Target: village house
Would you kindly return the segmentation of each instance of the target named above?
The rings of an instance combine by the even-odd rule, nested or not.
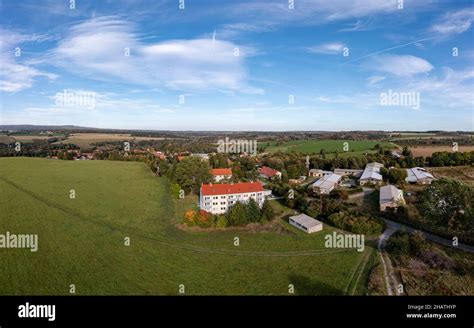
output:
[[[225,213],[237,202],[247,203],[250,199],[254,199],[260,207],[262,207],[266,197],[271,194],[271,190],[265,190],[260,182],[242,182],[244,183],[226,184],[204,184],[201,186],[200,193],[199,205],[201,209],[213,214],[221,214]]]
[[[264,166],[260,168],[259,167],[258,171],[261,177],[266,178],[271,180],[276,178],[281,179],[281,175],[282,175],[280,171],[278,171],[266,166]]]
[[[392,185],[381,186],[380,190],[379,201],[380,207],[380,211],[384,212],[388,209],[393,209],[396,210],[400,206],[405,204],[404,196],[403,195],[403,191],[399,189]]]
[[[214,182],[219,182],[225,180],[230,180],[232,177],[232,170],[229,168],[219,168],[215,169],[212,169],[211,172]]]
[[[434,176],[428,172],[424,168],[418,167],[413,167],[415,168],[406,169],[407,173],[407,178],[405,179],[407,183],[426,184],[431,184],[432,181],[435,180]]]
[[[328,194],[338,185],[341,180],[342,176],[332,173],[324,176],[313,184],[312,185],[313,192],[317,194]]]
[[[323,223],[305,214],[299,214],[301,215],[291,216],[289,218],[289,223],[299,229],[304,231],[308,233],[312,233],[323,230]]]
[[[381,173],[380,175],[380,170],[384,165],[380,163],[374,162],[366,165],[366,167],[363,172],[359,180],[359,185],[364,185],[368,183],[372,183],[376,185],[378,185],[382,184],[383,180]]]
[[[348,176],[353,176],[357,178],[359,178],[362,174],[364,170],[358,169],[342,169],[336,168],[334,171],[334,173],[339,175],[343,177]]]
[[[158,158],[162,160],[166,160],[166,157],[164,153],[160,151],[156,151],[154,152],[153,153],[154,157]]]

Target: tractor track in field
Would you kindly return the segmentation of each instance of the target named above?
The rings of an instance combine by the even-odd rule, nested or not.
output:
[[[128,235],[137,237],[171,247],[181,249],[197,252],[224,255],[245,256],[278,257],[311,256],[323,254],[344,252],[351,251],[351,249],[322,249],[298,251],[277,252],[239,251],[235,251],[220,249],[212,249],[183,244],[178,244],[167,240],[149,236],[123,228],[114,225],[100,220],[89,217],[70,208],[47,199],[35,193],[20,186],[4,177],[0,177],[1,180],[20,191],[37,200],[63,213],[67,214],[67,216],[77,218],[85,222],[91,223],[109,229],[109,232],[117,231]]]

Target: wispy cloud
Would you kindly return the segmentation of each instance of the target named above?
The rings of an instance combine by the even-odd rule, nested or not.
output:
[[[436,23],[431,26],[430,31],[442,34],[443,35],[460,34],[468,31],[471,27],[474,21],[474,8],[470,7],[471,8],[462,9],[457,11],[445,13]]]
[[[58,76],[55,74],[49,73],[36,68],[34,66],[22,61],[22,50],[19,46],[25,43],[32,42],[41,42],[49,39],[48,35],[40,34],[25,34],[10,30],[0,28],[0,40],[1,44],[0,51],[0,60],[2,64],[0,68],[0,90],[5,92],[12,93],[27,89],[33,86],[35,80],[40,77],[44,77],[50,80],[54,80]]]
[[[376,75],[374,76],[369,76],[371,77],[367,78],[368,84],[369,86],[373,86],[386,79],[386,78],[382,76],[378,76]]]
[[[434,67],[427,61],[419,57],[414,56],[410,55],[388,55],[384,54],[375,56],[367,60],[364,66],[372,70],[390,74],[394,76],[401,77],[407,77],[422,73],[427,73],[431,71]]]
[[[50,64],[59,66],[80,75],[99,80],[113,80],[128,84],[144,85],[150,87],[161,87],[179,90],[197,90],[220,89],[252,93],[261,93],[262,91],[252,87],[246,82],[247,76],[245,66],[245,58],[254,52],[251,48],[238,45],[227,41],[199,38],[201,39],[171,40],[155,43],[143,43],[131,24],[116,17],[102,17],[89,20],[72,27],[67,36],[47,57]]]
[[[307,47],[306,49],[311,53],[322,54],[342,54],[342,52],[345,46],[342,42],[329,42],[331,43],[326,43],[316,46]]]

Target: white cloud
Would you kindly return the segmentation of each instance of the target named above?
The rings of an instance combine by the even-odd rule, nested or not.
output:
[[[431,26],[430,30],[434,32],[440,33],[444,35],[455,34],[460,34],[469,30],[474,22],[474,8],[467,8],[458,11],[446,13],[438,22]]]
[[[427,73],[431,71],[434,67],[427,61],[421,58],[415,56],[409,55],[378,55],[373,57],[365,63],[366,67],[373,70],[386,73],[399,77],[407,77],[422,73]]]
[[[378,76],[377,75],[373,76],[370,76],[368,79],[367,77],[368,85],[372,86],[377,84],[382,81],[386,79],[386,78],[382,76]]]
[[[261,90],[253,88],[246,83],[247,76],[244,62],[245,58],[253,53],[253,49],[235,44],[231,42],[211,39],[172,40],[155,43],[143,43],[135,32],[131,24],[113,17],[103,17],[89,20],[73,27],[68,35],[51,54],[50,63],[90,78],[101,80],[111,80],[151,87],[164,87],[172,89],[187,90],[221,89],[261,94]],[[125,56],[125,49],[130,49],[130,56]]]
[[[448,67],[443,67],[439,77],[433,76],[420,79],[415,79],[407,84],[405,87],[413,91],[420,92],[423,98],[436,104],[442,103],[448,107],[459,109],[463,108],[472,111],[474,104],[474,96],[472,92],[474,85],[474,67],[456,71]]]
[[[25,62],[21,62],[22,58],[21,53],[22,50],[20,46],[24,43],[31,42],[40,42],[49,39],[49,37],[45,35],[34,34],[30,35],[20,33],[13,31],[0,28],[1,43],[0,54],[0,62],[2,63],[0,69],[0,90],[5,92],[12,93],[31,88],[37,77],[45,77],[51,80],[55,79],[57,75],[42,71]],[[16,47],[20,47],[19,56],[15,56],[16,52]]]
[[[343,43],[339,42],[329,42],[331,43],[326,43],[316,46],[308,47],[307,50],[312,53],[323,54],[341,54],[345,46]]]

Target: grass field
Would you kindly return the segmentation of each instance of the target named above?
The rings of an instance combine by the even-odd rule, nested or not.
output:
[[[295,230],[286,233],[219,231],[191,232],[178,228],[176,213],[184,211],[183,206],[196,206],[190,197],[180,203],[171,199],[169,182],[163,178],[155,178],[144,164],[131,162],[87,161],[66,161],[26,158],[0,158],[0,232],[39,234],[39,249],[37,253],[24,249],[0,249],[0,295],[68,294],[70,284],[75,284],[78,295],[177,294],[180,283],[184,285],[186,294],[288,294],[288,284],[294,284],[296,294],[339,294],[364,293],[369,260],[375,250],[368,246],[363,253],[345,249],[328,249],[324,247],[324,235],[334,230],[326,225],[324,231],[311,235]],[[70,189],[75,189],[76,199],[69,199]],[[124,237],[130,237],[131,246],[124,246]],[[234,237],[240,237],[240,246],[234,246]]]
[[[165,138],[149,137],[139,137],[131,136],[131,134],[124,134],[102,133],[74,133],[69,136],[66,140],[57,142],[58,143],[70,143],[75,144],[82,148],[89,148],[91,144],[99,142],[104,142],[111,141],[109,142],[118,141],[131,141],[154,140],[161,140]]]
[[[342,155],[347,155],[347,156],[365,153],[366,152],[373,152],[373,149],[376,144],[388,148],[392,148],[396,147],[392,143],[386,142],[369,141],[359,140],[354,141],[352,140],[296,140],[287,142],[281,145],[271,145],[265,149],[268,152],[284,151],[282,152],[294,151],[304,153],[319,153],[323,148],[326,153],[338,152]],[[348,150],[346,153],[343,149],[347,142]]]

